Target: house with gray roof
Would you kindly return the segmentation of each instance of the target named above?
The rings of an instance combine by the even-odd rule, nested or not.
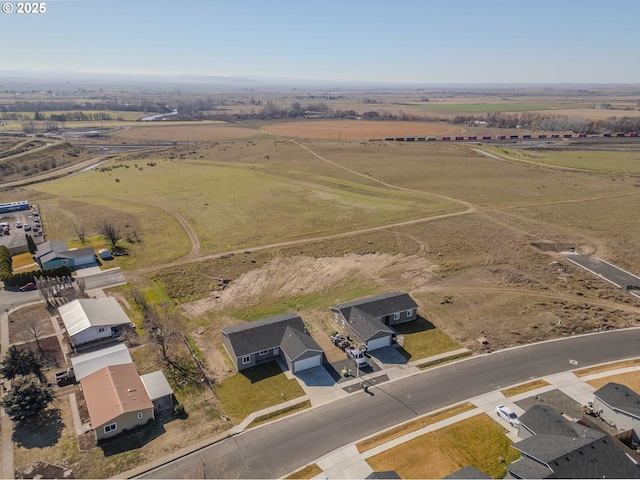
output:
[[[387,294],[336,305],[331,307],[332,318],[336,324],[350,335],[354,336],[358,342],[366,344],[369,351],[390,346],[394,332],[389,326],[412,321],[417,318],[417,303],[406,293],[392,292]]]
[[[285,361],[290,370],[295,373],[323,364],[325,360],[324,352],[321,348],[308,334],[304,323],[300,317],[292,314],[284,314],[277,316],[233,326],[222,329],[223,339],[223,344],[238,371],[250,368],[279,358]]]
[[[70,250],[67,246],[66,242],[60,241],[48,241],[38,245],[34,258],[42,270],[56,268],[65,265],[71,268],[83,267],[96,264],[95,250],[91,247]]]
[[[519,417],[521,425],[519,432],[525,435],[524,439],[512,445],[521,453],[521,458],[507,466],[508,478],[640,478],[640,466],[630,459],[618,445],[617,440],[605,434],[592,429],[583,424],[569,421],[550,407],[543,405],[535,405]]]
[[[621,430],[633,430],[637,438],[640,433],[640,395],[626,386],[621,384],[610,382],[594,392],[594,397],[593,408],[603,420]]]

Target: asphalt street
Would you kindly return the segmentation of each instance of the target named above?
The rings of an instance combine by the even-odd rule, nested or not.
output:
[[[565,258],[570,261],[613,284],[620,288],[625,288],[629,286],[636,286],[640,288],[640,278],[613,265],[596,257],[587,255],[570,255]]]
[[[219,478],[279,478],[337,449],[381,430],[430,412],[503,387],[564,371],[640,355],[640,329],[628,329],[574,337],[505,350],[465,360],[433,369],[373,388],[373,397],[359,391],[345,398],[225,439],[213,445],[148,472],[140,478],[182,478],[202,475],[203,469]]]
[[[43,300],[38,290],[22,292],[15,288],[9,289],[0,289],[0,311],[12,310],[26,304]],[[119,268],[115,268],[91,275],[83,277],[85,284],[87,290],[98,288],[103,288],[116,285],[121,284],[126,282],[124,275]]]

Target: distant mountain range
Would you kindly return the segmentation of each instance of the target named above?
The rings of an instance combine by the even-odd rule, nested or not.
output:
[[[48,89],[65,86],[75,88],[104,86],[109,87],[132,85],[139,87],[161,87],[198,86],[220,89],[263,89],[283,87],[289,88],[320,88],[324,89],[387,88],[395,89],[402,88],[416,89],[423,88],[431,90],[440,88],[453,89],[481,89],[485,88],[500,89],[550,88],[563,89],[573,89],[594,87],[599,89],[628,87],[639,88],[637,84],[522,84],[440,83],[415,83],[363,81],[322,80],[267,77],[254,75],[240,76],[224,76],[189,74],[167,75],[149,74],[95,73],[60,69],[58,70],[0,70],[0,90],[16,88],[44,88]]]

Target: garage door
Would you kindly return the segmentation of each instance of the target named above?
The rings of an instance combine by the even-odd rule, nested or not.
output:
[[[301,371],[321,365],[321,354],[316,356],[304,359],[294,362],[294,373],[297,373]]]
[[[367,348],[369,351],[389,346],[391,343],[391,337],[389,336],[385,336],[387,337],[384,337],[368,341],[367,344]]]

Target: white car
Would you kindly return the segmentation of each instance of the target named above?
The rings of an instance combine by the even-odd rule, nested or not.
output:
[[[498,405],[496,408],[497,415],[505,421],[511,425],[516,428],[521,424],[516,413],[511,410],[510,408],[503,405]]]

